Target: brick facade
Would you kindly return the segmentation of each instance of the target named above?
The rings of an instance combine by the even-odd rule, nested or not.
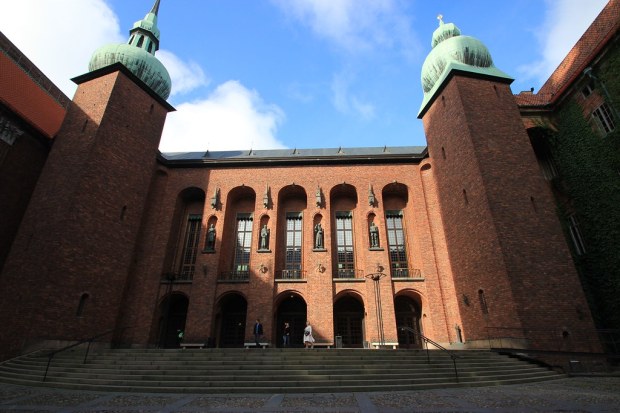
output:
[[[383,342],[405,347],[421,344],[396,328],[404,323],[442,345],[456,347],[486,347],[499,338],[517,347],[547,350],[600,351],[591,317],[556,214],[552,195],[540,172],[516,100],[504,79],[456,72],[448,75],[422,116],[429,148],[408,147],[399,151],[363,148],[316,155],[282,151],[263,155],[189,154],[178,159],[157,151],[169,105],[119,64],[77,78],[79,86],[28,204],[16,205],[23,217],[2,270],[0,297],[0,360],[38,346],[70,342],[115,329],[101,340],[124,347],[176,347],[176,330],[184,329],[186,341],[238,347],[251,340],[254,320],[262,320],[266,341],[279,346],[282,321],[295,319],[294,332],[299,345],[305,319],[311,322],[317,342],[332,343],[341,335],[346,346],[361,347]],[[403,223],[403,239],[398,244],[406,253],[406,268],[392,267],[390,251],[399,231],[388,234],[388,219]],[[287,245],[287,218],[296,213],[301,235],[299,252]],[[286,272],[287,257],[301,256],[300,268]],[[315,226],[323,226],[323,248],[315,246]],[[370,223],[378,227],[379,245],[371,246]],[[264,225],[269,231],[268,248],[261,248],[260,233]],[[339,272],[339,259],[352,257],[351,269]],[[217,234],[213,246],[206,239],[211,225]],[[250,228],[247,246],[237,228]],[[352,255],[344,252],[343,243],[354,250]]]

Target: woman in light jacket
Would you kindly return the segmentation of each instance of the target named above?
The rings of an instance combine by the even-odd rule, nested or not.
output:
[[[304,336],[303,340],[305,348],[313,348],[314,346],[315,339],[313,338],[312,331],[312,327],[309,322],[310,321],[306,321],[306,326],[304,330]]]

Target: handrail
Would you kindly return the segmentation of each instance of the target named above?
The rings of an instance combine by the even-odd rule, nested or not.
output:
[[[425,336],[416,330],[410,327],[402,326],[397,328],[401,330],[410,332],[422,339],[425,344],[427,356],[427,363],[430,364],[430,356],[428,347],[428,343],[445,352],[450,356],[453,362],[454,369],[455,375],[455,379],[458,384],[459,380],[458,373],[456,362],[456,359],[460,357],[453,354],[448,350],[439,344]]]
[[[51,362],[55,355],[70,349],[78,346],[87,342],[89,343],[84,357],[83,364],[86,363],[90,348],[92,342],[97,339],[105,336],[116,331],[126,330],[131,327],[122,327],[118,328],[112,329],[98,335],[88,338],[80,340],[77,342],[66,346],[60,349],[55,350],[47,354],[48,360],[45,372],[42,381],[45,381],[48,373]]]

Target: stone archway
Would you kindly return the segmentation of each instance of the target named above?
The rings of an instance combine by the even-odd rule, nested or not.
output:
[[[184,331],[189,303],[189,299],[184,294],[172,293],[167,296],[160,304],[159,336],[159,346],[165,348],[174,348],[179,347],[180,340],[178,336],[180,331]]]
[[[350,295],[346,295],[336,300],[334,304],[334,330],[335,336],[342,336],[342,346],[350,348],[363,348],[364,340],[364,304],[354,296]]]
[[[396,323],[398,330],[398,336],[399,348],[422,348],[422,342],[419,334],[421,334],[420,322],[421,312],[421,306],[411,297],[405,295],[395,296],[394,302]],[[406,331],[401,330],[400,327],[408,327],[413,329],[417,334],[404,330]]]
[[[231,293],[221,298],[218,306],[218,310],[216,316],[216,338],[218,347],[243,347],[245,339],[245,331],[247,312],[247,301],[242,295],[235,293]]]
[[[285,322],[289,323],[291,328],[290,335],[290,347],[303,347],[303,332],[307,318],[307,305],[304,299],[299,295],[295,293],[288,293],[285,298],[280,301],[277,307],[276,316],[276,336],[275,341],[276,347],[282,347],[283,342],[282,338],[283,334],[283,327]]]

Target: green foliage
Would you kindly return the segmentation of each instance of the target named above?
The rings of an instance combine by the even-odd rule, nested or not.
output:
[[[571,100],[557,112],[556,122],[559,132],[550,133],[549,140],[552,154],[560,175],[562,190],[570,202],[558,205],[562,216],[574,211],[580,224],[580,230],[586,246],[586,254],[574,258],[598,327],[603,328],[620,328],[620,152],[619,139],[620,119],[616,119],[616,130],[605,136],[595,131],[584,117],[582,108]],[[618,52],[613,59],[609,59],[601,69],[599,75],[612,96],[617,96],[620,91]]]

